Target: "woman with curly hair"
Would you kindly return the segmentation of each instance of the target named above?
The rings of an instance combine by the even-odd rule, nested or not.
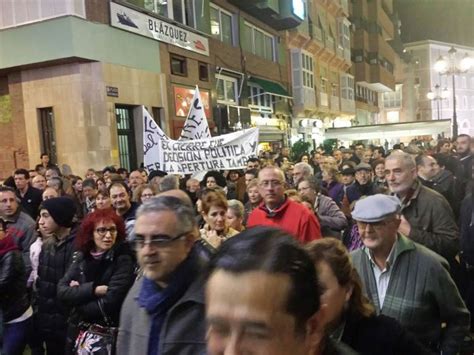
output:
[[[118,326],[120,310],[125,297],[134,280],[135,259],[133,251],[125,241],[125,226],[123,220],[111,209],[98,209],[86,216],[81,225],[75,241],[78,251],[74,253],[72,263],[59,283],[57,292],[59,300],[71,308],[68,323],[68,332],[65,353],[72,354],[75,341],[80,329],[79,324],[83,322],[105,326]]]

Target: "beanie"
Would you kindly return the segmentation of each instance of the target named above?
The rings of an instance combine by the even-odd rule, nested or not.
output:
[[[66,227],[71,227],[74,215],[76,211],[76,207],[73,200],[67,197],[58,197],[54,198],[48,199],[42,202],[40,209],[46,209],[49,213],[53,219],[59,226]]]

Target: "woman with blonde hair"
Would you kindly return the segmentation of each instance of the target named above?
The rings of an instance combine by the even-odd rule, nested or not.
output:
[[[137,187],[133,192],[133,194],[132,201],[136,202],[140,204],[144,203],[146,200],[151,199],[153,196],[157,195],[157,190],[154,185],[148,184],[142,184]]]
[[[340,241],[334,238],[325,238],[310,243],[305,246],[315,265],[319,280],[325,290],[321,296],[321,304],[326,305],[324,321],[326,329],[334,340],[338,340],[349,346],[360,354],[372,354],[397,355],[413,354],[422,355],[431,353],[420,344],[413,335],[404,329],[395,319],[382,315],[377,315],[374,308],[364,295],[360,278],[352,264],[348,251]]]

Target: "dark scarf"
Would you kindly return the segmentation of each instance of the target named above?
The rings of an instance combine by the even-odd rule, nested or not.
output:
[[[167,287],[163,289],[154,281],[144,277],[142,287],[138,296],[138,304],[145,309],[152,319],[149,339],[148,350],[148,355],[154,355],[158,353],[161,329],[167,313],[183,295],[195,278],[197,269],[196,265],[197,261],[193,249],[190,254],[177,268],[168,278],[171,280]]]
[[[0,241],[0,256],[2,256],[9,252],[14,250],[18,250],[18,248],[12,236],[11,235],[7,235],[2,239]]]
[[[356,184],[358,185],[358,189],[362,196],[364,196],[371,195],[373,192],[372,187],[373,189],[373,186],[371,182],[366,183],[368,184],[363,185],[359,184],[356,180]]]

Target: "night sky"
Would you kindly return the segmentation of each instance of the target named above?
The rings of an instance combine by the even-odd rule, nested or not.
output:
[[[402,23],[402,32],[401,37],[403,42],[406,43],[430,39],[439,41],[459,44],[474,47],[474,0],[394,0],[394,9],[397,12]]]

